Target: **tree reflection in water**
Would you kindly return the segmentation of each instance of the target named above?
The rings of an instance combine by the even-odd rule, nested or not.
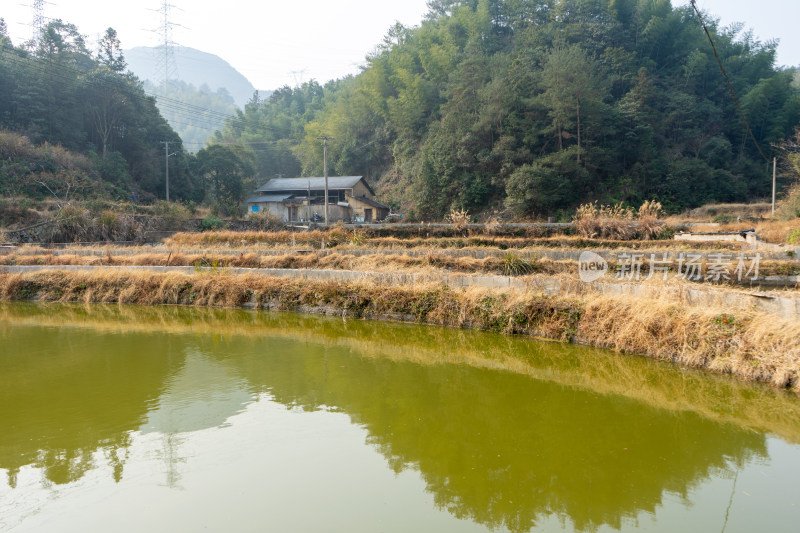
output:
[[[18,347],[0,356],[0,429],[0,468],[5,469],[11,488],[20,469],[28,464],[42,470],[44,481],[59,484],[73,482],[93,468],[100,449],[117,482],[121,480],[132,433],[159,432],[178,443],[163,453],[168,474],[179,480],[180,434],[223,425],[261,394],[289,407],[307,410],[331,409],[345,413],[368,432],[368,443],[378,449],[393,470],[417,469],[439,508],[488,526],[524,532],[553,514],[584,531],[606,524],[615,528],[643,511],[653,513],[669,492],[688,500],[693,488],[710,477],[726,473],[766,454],[764,429],[781,434],[787,441],[798,442],[798,399],[771,389],[676,369],[669,365],[572,346],[449,329],[335,320],[296,315],[198,309],[0,305],[0,336],[4,346]]]

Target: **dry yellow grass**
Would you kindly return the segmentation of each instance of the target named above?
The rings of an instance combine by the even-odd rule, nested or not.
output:
[[[388,236],[382,237],[362,235],[354,245],[351,232],[343,232],[334,239],[327,238],[325,232],[296,233],[293,243],[290,232],[222,232],[216,237],[205,237],[211,234],[177,234],[165,241],[166,249],[177,251],[204,249],[211,251],[246,251],[251,252],[285,250],[321,250],[323,241],[327,250],[337,249],[376,250],[421,250],[425,251],[450,250],[513,250],[521,252],[534,252],[539,249],[614,249],[623,248],[663,250],[672,249],[707,249],[714,250],[725,249],[738,250],[742,245],[735,243],[694,243],[669,239],[661,240],[622,240],[610,238],[591,238],[578,235],[558,235],[546,237],[516,237],[485,235],[473,235],[465,237]],[[642,230],[652,232],[655,225],[651,224]],[[655,222],[659,227],[663,227],[660,222]]]
[[[758,222],[748,222],[748,221],[714,225],[702,225],[694,227],[691,231],[700,232],[736,232],[754,229],[761,239],[768,242],[778,244],[783,244],[787,243],[788,237],[791,232],[800,228],[800,219],[790,221],[770,220],[766,220]]]
[[[760,218],[769,216],[771,212],[771,203],[767,202],[756,202],[747,204],[743,203],[709,204],[690,210],[679,217],[683,220],[690,220],[700,222],[711,222],[714,217],[723,216],[749,218]]]
[[[403,249],[392,253],[352,254],[345,248],[338,251],[300,253],[289,250],[279,253],[262,254],[246,250],[238,253],[222,250],[211,251],[207,253],[189,253],[162,251],[150,251],[132,254],[129,250],[118,250],[106,249],[104,253],[82,254],[78,251],[55,254],[46,250],[32,250],[0,256],[0,265],[33,266],[37,265],[60,266],[209,266],[241,268],[317,269],[347,270],[378,272],[403,272],[407,273],[446,272],[520,276],[532,274],[571,274],[577,278],[578,272],[575,259],[552,260],[540,257],[535,251],[507,251],[481,258],[461,255],[449,255],[446,250],[433,249],[423,255],[404,253]],[[796,263],[765,259],[760,261],[759,272],[761,276],[788,276],[800,274],[800,265]],[[642,267],[642,276],[647,278],[649,266],[646,262]],[[608,262],[612,273],[617,266],[613,259]]]
[[[741,313],[731,314],[709,309],[692,308],[662,301],[613,298],[597,296],[587,300],[579,335],[593,345],[611,348],[624,353],[645,353],[651,357],[670,360],[686,366],[705,368],[754,380],[770,382],[779,387],[793,386],[799,392],[798,377],[800,373],[800,337],[796,333],[800,324],[796,321],[778,318],[770,315]]]
[[[252,275],[149,273],[104,270],[97,272],[46,272],[22,274],[0,274],[0,300],[19,300],[35,298],[47,301],[98,303],[172,304],[234,307],[250,303],[265,308],[344,313],[352,317],[389,318],[538,336],[562,340],[576,340],[626,353],[634,353],[766,382],[800,392],[800,323],[753,312],[726,313],[719,310],[693,308],[683,304],[640,298],[546,296],[535,292],[504,293],[485,289],[456,290],[434,285],[402,286],[380,286],[368,283],[352,283],[303,281]]]
[[[387,272],[429,272],[494,273],[510,275],[521,275],[536,272],[551,273],[574,270],[573,262],[537,261],[530,256],[512,256],[517,259],[512,264],[508,259],[513,254],[497,257],[474,258],[470,257],[453,257],[440,252],[431,252],[425,255],[386,254],[353,255],[345,253],[327,253],[317,252],[303,253],[289,252],[279,255],[261,255],[253,252],[234,254],[223,254],[145,253],[133,255],[114,255],[109,251],[104,255],[51,254],[13,254],[0,257],[0,264],[30,266],[34,265],[131,266],[208,266],[213,264],[221,267],[303,269],[324,269]]]

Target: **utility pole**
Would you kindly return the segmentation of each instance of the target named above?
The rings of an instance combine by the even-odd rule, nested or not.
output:
[[[324,215],[325,225],[327,226],[329,222],[328,211],[328,181],[327,158],[327,145],[328,137],[322,137],[323,142],[324,176]]]
[[[773,165],[772,188],[772,216],[775,212],[776,202],[776,156],[773,159]]]
[[[161,143],[165,145],[165,175],[166,179],[165,186],[166,192],[165,197],[167,202],[169,202],[169,157],[177,154],[177,152],[169,153],[169,145],[175,143],[170,141],[162,141]]]

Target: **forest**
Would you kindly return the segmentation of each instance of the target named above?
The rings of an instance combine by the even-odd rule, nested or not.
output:
[[[4,23],[0,21],[0,194],[5,197],[25,197],[33,199],[104,199],[148,203],[166,196],[166,158],[169,162],[170,199],[198,204],[204,202],[229,215],[238,214],[239,204],[254,176],[249,154],[238,154],[235,147],[209,146],[193,154],[198,149],[185,150],[181,138],[162,115],[142,82],[128,71],[116,32],[110,27],[101,40],[97,52],[90,51],[76,26],[59,20],[49,22],[36,42],[13,46]],[[215,120],[220,124],[235,109],[231,102],[229,112],[192,106],[204,110],[190,117],[174,97],[192,89],[173,83],[162,105],[179,119],[205,124]]]
[[[740,202],[769,197],[771,189],[771,159],[800,123],[800,92],[796,70],[775,67],[776,42],[760,42],[741,24],[721,28],[711,13],[703,16],[737,99],[733,98],[699,18],[691,6],[673,7],[668,0],[430,0],[428,14],[417,27],[393,26],[365,61],[361,73],[321,84],[313,80],[296,87],[281,87],[264,100],[256,93],[243,110],[237,110],[196,156],[187,152],[138,79],[127,72],[116,35],[110,28],[96,53],[88,51],[76,27],[61,21],[50,22],[37,44],[14,46],[0,24],[0,124],[5,136],[20,135],[41,150],[74,152],[87,161],[76,171],[59,164],[17,160],[1,140],[0,192],[4,194],[44,195],[42,171],[57,185],[61,176],[79,173],[93,193],[147,201],[164,196],[164,141],[169,141],[171,199],[221,205],[232,214],[251,186],[276,176],[323,175],[322,137],[328,137],[328,170],[330,175],[365,175],[381,199],[413,220],[439,220],[453,209],[466,209],[473,213],[502,213],[519,218],[564,217],[582,202],[638,204],[653,199],[673,213],[709,202]]]
[[[329,136],[329,165],[331,173],[367,175],[384,200],[420,219],[438,219],[455,207],[478,211],[509,209],[518,216],[555,214],[586,201],[639,205],[645,200],[657,200],[672,212],[710,202],[746,201],[770,195],[771,167],[750,137],[730,93],[699,20],[690,6],[673,8],[668,0],[433,0],[428,15],[419,27],[394,26],[358,75],[321,85],[311,82],[297,88],[282,87],[266,101],[253,101],[215,136],[218,141],[250,143],[261,176],[322,173],[321,136]],[[718,53],[761,150],[771,160],[774,144],[788,137],[800,119],[800,94],[793,69],[775,68],[775,42],[758,42],[742,25],[720,28],[713,17],[704,15]]]

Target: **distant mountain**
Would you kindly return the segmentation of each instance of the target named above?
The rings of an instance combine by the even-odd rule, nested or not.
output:
[[[175,75],[177,80],[199,88],[205,85],[213,92],[223,88],[232,96],[236,105],[241,108],[248,102],[254,93],[255,89],[248,79],[224,60],[218,56],[188,47],[175,47],[174,56],[176,67]],[[124,56],[131,71],[142,80],[149,80],[154,83],[160,78],[156,73],[159,63],[159,49],[155,47],[137,47],[124,51]]]

